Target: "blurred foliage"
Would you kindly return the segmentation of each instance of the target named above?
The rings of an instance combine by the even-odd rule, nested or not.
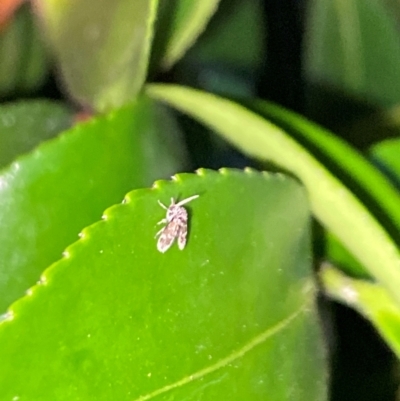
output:
[[[48,74],[48,58],[45,50],[45,46],[40,36],[40,32],[34,22],[32,13],[28,5],[24,4],[21,8],[17,10],[11,20],[5,23],[0,32],[0,97],[8,96],[25,95],[40,88]]]

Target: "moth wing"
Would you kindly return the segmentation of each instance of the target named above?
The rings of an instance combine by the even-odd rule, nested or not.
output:
[[[161,232],[157,242],[157,249],[162,253],[166,252],[173,244],[175,240],[175,239],[178,235],[179,227],[179,225],[175,224],[177,223],[173,221],[166,226],[165,226]]]
[[[178,237],[177,241],[179,249],[182,250],[184,249],[186,245],[187,235],[187,226],[180,226],[179,232],[178,233]]]

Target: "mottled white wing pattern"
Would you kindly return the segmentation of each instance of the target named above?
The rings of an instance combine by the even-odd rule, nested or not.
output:
[[[179,229],[178,234],[178,240],[177,238],[178,248],[181,250],[183,250],[186,244],[187,232],[187,226],[185,229],[181,228]]]
[[[167,210],[166,217],[157,224],[166,224],[155,236],[159,236],[157,244],[157,248],[160,252],[164,253],[171,247],[176,239],[180,250],[185,249],[188,227],[188,214],[183,205],[199,197],[199,195],[194,195],[175,204],[175,200],[171,197],[171,203],[168,207],[159,201],[160,206]]]

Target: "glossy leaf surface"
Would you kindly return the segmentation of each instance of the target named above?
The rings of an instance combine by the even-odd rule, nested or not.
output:
[[[125,193],[132,188],[149,184],[155,178],[172,172],[167,167],[173,167],[173,158],[166,143],[160,139],[169,121],[164,119],[161,127],[157,118],[158,106],[154,106],[150,101],[143,99],[106,117],[78,125],[60,136],[45,143],[31,153],[18,159],[0,173],[0,218],[3,228],[0,233],[0,311],[4,311],[7,306],[37,281],[43,269],[60,257],[64,248],[76,239],[79,232],[83,227],[99,219],[105,208],[121,200]],[[14,117],[24,118],[18,112]],[[175,169],[179,162],[175,161]]]
[[[11,399],[15,397],[46,400],[113,399],[132,401],[180,399],[203,400],[229,399],[322,401],[326,399],[324,354],[314,302],[315,289],[310,265],[309,218],[304,190],[291,178],[252,172],[224,171],[220,173],[202,170],[196,175],[178,175],[173,182],[159,182],[151,189],[133,191],[127,195],[126,202],[106,210],[103,221],[85,229],[80,240],[68,248],[63,259],[44,272],[41,283],[33,288],[28,296],[14,304],[7,319],[0,324],[0,399]],[[167,203],[171,197],[182,199],[197,193],[199,198],[186,205],[190,215],[188,244],[182,252],[175,245],[163,254],[157,251],[154,236],[158,228],[155,224],[166,215],[156,201]]]

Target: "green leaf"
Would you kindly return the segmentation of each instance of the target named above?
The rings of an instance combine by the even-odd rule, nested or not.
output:
[[[299,177],[307,188],[314,215],[325,227],[338,237],[356,259],[362,263],[371,275],[382,283],[400,304],[400,274],[398,270],[400,255],[395,243],[362,203],[334,176],[303,147],[281,129],[256,114],[233,102],[225,99],[188,88],[171,85],[150,85],[147,90],[149,95],[178,109],[201,121],[238,147],[245,153],[262,160],[268,160]]]
[[[22,6],[15,14],[14,17],[7,26],[3,28],[0,34],[0,96],[6,96],[18,92],[27,92],[35,89],[42,84],[48,72],[48,61],[44,46],[38,30],[33,22],[30,8],[27,4]]]
[[[284,129],[301,144],[306,147],[309,152],[325,166],[329,166],[330,172],[340,179],[369,209],[395,240],[400,243],[400,194],[387,178],[360,153],[332,133],[296,114],[271,103],[260,101],[253,108],[258,112]],[[356,261],[331,232],[327,234],[326,252],[328,259],[332,261],[353,275],[366,276],[366,272],[362,265]]]
[[[370,153],[372,158],[393,181],[400,188],[400,157],[399,159],[400,151],[400,138],[394,138],[392,139],[386,140],[375,145],[371,148]]]
[[[377,104],[385,107],[400,102],[400,50],[398,25],[392,11],[384,1],[347,0],[334,2],[330,0],[315,0],[310,2],[307,27],[305,65],[305,72],[310,82],[336,89],[359,98],[367,99],[370,104]]]
[[[185,170],[189,164],[189,157],[186,148],[182,132],[174,114],[168,109],[162,105],[153,102],[148,107],[147,115],[148,125],[142,136],[141,150],[146,163],[145,174],[146,174],[145,181],[148,184],[156,179],[167,178],[179,171]]]
[[[0,167],[4,167],[18,156],[31,150],[42,142],[55,136],[60,132],[70,126],[72,122],[72,113],[64,106],[60,104],[44,100],[37,100],[33,101],[21,101],[17,103],[11,103],[0,105]]]
[[[160,138],[168,120],[157,121],[158,109],[147,99],[141,100],[108,116],[76,126],[59,137],[43,144],[33,152],[17,160],[0,173],[0,219],[4,229],[0,231],[0,312],[24,293],[27,288],[37,281],[43,269],[59,258],[66,246],[75,241],[80,230],[87,225],[99,219],[105,208],[121,200],[125,193],[132,188],[147,185],[154,180],[154,173],[158,177],[172,172],[164,169],[172,162],[165,162],[172,157],[166,153],[168,148]]]
[[[322,163],[329,167],[330,171],[351,189],[363,202],[369,209],[374,211],[378,219],[392,232],[400,232],[400,194],[387,178],[359,152],[331,132],[312,122],[294,113],[268,102],[257,101],[255,110],[284,129],[300,143]]]
[[[153,32],[153,27],[158,1],[154,0],[117,0],[113,1],[103,0],[86,0],[61,2],[50,0],[40,0],[37,4],[40,17],[47,37],[58,60],[64,80],[71,95],[83,104],[102,111],[120,106],[135,97],[140,90],[146,77],[149,54]]]
[[[265,32],[266,28],[263,20],[264,14],[263,5],[260,0],[228,0],[222,2],[206,30],[187,53],[174,72],[180,83],[184,82],[210,92],[229,94],[236,96],[250,97],[254,95],[256,82],[259,78],[259,73],[264,61],[262,54],[265,46]]]
[[[179,60],[202,32],[215,11],[220,0],[178,0],[176,1],[161,1],[158,16],[156,36],[154,41],[155,43],[156,58],[162,55],[161,65],[165,68],[169,68]]]
[[[250,0],[245,2],[238,0],[228,0],[221,3],[209,27],[199,39],[191,50],[187,54],[191,62],[196,62],[203,65],[208,64],[222,64],[242,70],[254,72],[258,71],[264,62],[262,58],[262,52],[264,49],[264,43],[265,27],[263,24],[263,5],[261,1],[257,0]]]
[[[0,328],[0,399],[76,400],[83,399],[133,401],[181,399],[194,400],[275,400],[326,401],[326,368],[318,316],[315,306],[315,290],[310,263],[309,218],[305,192],[295,180],[279,175],[224,170],[220,173],[202,170],[196,175],[184,174],[176,176],[173,182],[157,182],[152,189],[137,190],[127,195],[126,202],[106,210],[103,221],[85,229],[80,240],[68,248],[63,258],[44,273],[41,282],[30,291],[30,295],[15,303]],[[194,194],[201,196],[187,205],[190,217],[188,243],[182,252],[175,245],[163,254],[157,251],[154,236],[158,228],[155,224],[166,215],[156,201],[168,203],[171,196],[182,200]]]
[[[371,321],[378,331],[398,357],[400,357],[400,310],[396,301],[388,292],[385,288],[378,284],[359,279],[355,279],[347,276],[332,266],[326,265],[320,272],[319,276],[324,287],[325,293],[333,299],[353,308]]]

